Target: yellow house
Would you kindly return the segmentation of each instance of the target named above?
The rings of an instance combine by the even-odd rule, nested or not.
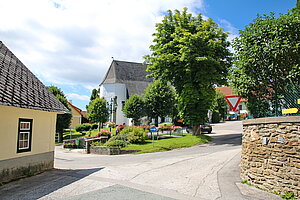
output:
[[[71,102],[68,102],[69,107],[71,110],[72,117],[71,120],[70,127],[71,129],[75,129],[76,126],[83,123],[88,123],[88,121],[85,117],[85,112],[80,109],[72,104]]]
[[[0,182],[7,182],[25,176],[31,175],[41,171],[53,168],[54,160],[54,145],[56,122],[56,117],[58,113],[66,113],[68,111],[52,93],[48,91],[40,80],[0,41],[0,139]]]

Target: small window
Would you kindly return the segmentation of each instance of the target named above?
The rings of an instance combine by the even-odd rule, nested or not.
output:
[[[239,110],[243,110],[242,107],[243,109],[242,105],[239,105]]]
[[[32,119],[19,119],[18,137],[17,147],[17,151],[18,153],[23,152],[31,151],[31,145],[32,127]]]
[[[125,105],[125,101],[122,101],[122,112],[124,109]]]

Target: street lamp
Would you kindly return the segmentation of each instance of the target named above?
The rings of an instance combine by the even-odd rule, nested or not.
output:
[[[118,104],[117,103],[117,96],[113,97],[115,98],[110,98],[110,101],[107,102],[107,105],[109,113],[109,121],[115,122],[116,124],[116,112]]]

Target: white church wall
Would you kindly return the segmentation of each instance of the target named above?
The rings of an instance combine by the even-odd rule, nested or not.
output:
[[[124,118],[123,110],[122,112],[123,105],[127,98],[126,85],[124,84],[102,84],[100,87],[100,97],[104,97],[105,100],[109,102],[110,100],[116,96],[117,96],[117,102],[116,119],[116,124],[119,125],[124,123],[128,125],[129,123],[129,119],[125,117]]]

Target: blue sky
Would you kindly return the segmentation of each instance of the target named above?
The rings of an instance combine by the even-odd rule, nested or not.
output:
[[[296,4],[296,0],[253,0],[249,1],[245,0],[206,0],[204,4],[205,4],[204,13],[208,16],[216,21],[222,19],[227,21],[231,23],[233,27],[240,30],[244,28],[248,24],[253,21],[257,14],[269,14],[270,12],[279,13],[287,13],[287,10],[293,8]]]
[[[118,60],[123,60],[137,62],[142,62],[142,56],[149,53],[149,47],[153,39],[151,35],[155,30],[155,23],[160,22],[163,18],[162,14],[167,10],[181,9],[186,6],[194,15],[200,12],[206,17],[210,17],[230,33],[229,40],[238,36],[238,31],[243,28],[255,18],[257,14],[283,13],[295,6],[297,0],[255,0],[249,1],[241,0],[123,0],[27,0],[0,0],[0,40],[46,85],[54,85],[61,88],[74,105],[84,110],[89,101],[89,97],[92,89],[98,87],[111,63],[113,57]]]

